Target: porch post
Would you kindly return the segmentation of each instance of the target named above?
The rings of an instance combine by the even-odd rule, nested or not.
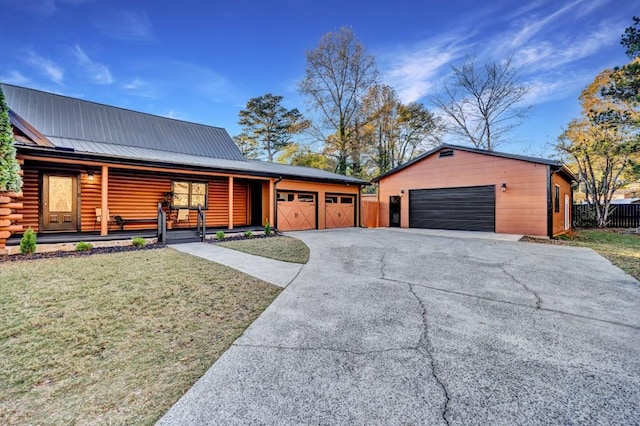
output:
[[[273,178],[269,180],[269,217],[268,215],[269,222],[272,228],[276,227],[274,222],[275,216],[275,185],[274,180]]]
[[[108,229],[110,213],[108,209],[108,199],[109,169],[107,165],[103,165],[101,171],[101,205],[102,217],[100,222],[101,228],[100,235],[108,235]]]
[[[228,229],[233,229],[233,223],[234,201],[234,191],[233,193],[234,180],[233,176],[229,176],[228,202],[228,208],[229,206],[228,215]]]

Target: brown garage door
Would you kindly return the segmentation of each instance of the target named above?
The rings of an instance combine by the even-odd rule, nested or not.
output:
[[[316,229],[316,195],[309,193],[277,192],[277,229],[281,231],[305,230],[312,229]]]
[[[355,197],[351,195],[328,195],[325,197],[326,215],[326,228],[336,228],[351,227],[355,226]]]

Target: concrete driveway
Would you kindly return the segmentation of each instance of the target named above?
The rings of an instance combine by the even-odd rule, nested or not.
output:
[[[589,249],[473,238],[454,238],[401,230],[346,229],[291,233],[311,247],[311,260],[278,298],[162,419],[159,424],[347,424],[640,424],[640,284]]]

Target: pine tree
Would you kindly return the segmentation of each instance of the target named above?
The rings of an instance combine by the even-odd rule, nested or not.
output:
[[[6,191],[19,192],[22,186],[22,179],[19,173],[20,169],[16,156],[16,151],[13,138],[13,133],[9,118],[8,109],[5,101],[4,94],[0,86],[0,191]]]

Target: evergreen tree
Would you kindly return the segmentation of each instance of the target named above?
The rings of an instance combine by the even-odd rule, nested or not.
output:
[[[0,191],[8,191],[19,192],[22,186],[22,179],[19,173],[20,169],[16,156],[16,150],[14,144],[12,127],[9,118],[9,110],[6,104],[2,89],[0,86]]]

